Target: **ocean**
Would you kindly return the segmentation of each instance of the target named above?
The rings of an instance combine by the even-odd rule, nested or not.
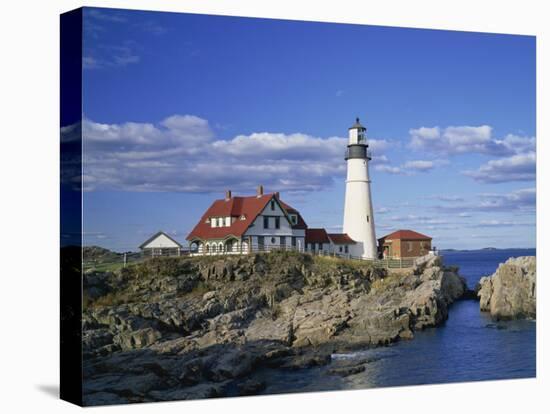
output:
[[[410,341],[402,341],[387,347],[361,350],[353,353],[333,355],[333,360],[371,358],[375,360],[367,364],[364,372],[343,378],[329,374],[330,366],[306,369],[293,372],[271,371],[264,394],[294,392],[357,389],[411,385],[436,384],[471,381],[528,378],[536,377],[536,322],[531,320],[495,322],[486,314],[479,311],[479,302],[474,300],[462,300],[454,303],[449,310],[449,317],[444,325],[415,333],[415,338]],[[473,288],[482,276],[493,274],[499,264],[511,257],[536,255],[535,249],[497,249],[470,251],[441,251],[446,265],[457,265],[460,269],[460,275],[466,277],[469,288]]]

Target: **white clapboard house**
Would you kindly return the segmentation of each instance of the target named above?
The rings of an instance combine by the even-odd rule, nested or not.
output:
[[[346,233],[329,233],[323,228],[306,228],[306,251],[317,254],[344,256],[351,256],[352,248],[357,243],[350,238]]]
[[[182,245],[167,234],[161,231],[159,231],[143,243],[139,247],[143,254],[143,255],[151,257],[164,256],[179,256],[181,253]]]
[[[239,254],[260,251],[269,251],[278,249],[289,250],[305,251],[317,254],[330,254],[348,256],[355,242],[346,234],[339,234],[327,233],[325,229],[308,229],[307,225],[299,211],[282,201],[279,192],[264,194],[262,186],[258,186],[256,196],[232,196],[231,191],[227,191],[224,199],[215,200],[203,215],[198,223],[187,237],[190,245],[191,254],[198,255]]]
[[[282,201],[278,193],[264,194],[262,186],[258,186],[256,195],[250,196],[232,196],[231,190],[226,192],[225,198],[215,200],[202,216],[187,238],[190,244],[191,254],[236,254],[279,249],[304,251],[305,245],[305,232],[307,225],[298,211]]]

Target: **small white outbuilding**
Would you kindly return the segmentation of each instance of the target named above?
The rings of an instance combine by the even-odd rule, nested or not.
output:
[[[144,255],[152,257],[163,256],[179,256],[181,252],[182,245],[167,234],[161,231],[159,231],[139,246],[140,249]]]

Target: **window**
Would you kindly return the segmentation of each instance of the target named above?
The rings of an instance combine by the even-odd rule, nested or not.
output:
[[[275,244],[276,243],[276,239],[277,238],[273,237],[271,239],[271,244]]]
[[[348,245],[345,245],[345,249],[344,247],[345,253],[349,253]]]
[[[293,247],[296,247],[296,237],[292,236],[291,238],[291,242]]]
[[[264,236],[258,236],[258,247],[261,249],[263,249],[264,245]]]
[[[212,222],[212,227],[217,227],[217,220],[218,219],[214,218],[210,221]]]
[[[290,216],[290,217],[292,224],[297,224],[297,216],[293,214],[291,215]]]
[[[272,199],[270,203],[271,210],[274,211],[275,209],[275,201]]]
[[[242,221],[246,220],[246,216],[244,214],[240,216],[240,220],[244,220]]]
[[[278,229],[280,228],[280,217],[275,217],[275,228]]]
[[[343,249],[342,250],[342,246],[339,246],[339,252],[342,253]]]
[[[287,237],[283,236],[281,237],[280,238],[280,245],[282,246],[286,246],[286,238]]]
[[[322,243],[318,243],[318,250],[321,250],[319,251],[323,250],[323,244]]]
[[[269,227],[269,217],[265,216],[263,218],[263,227],[264,229],[268,229]]]
[[[226,222],[225,224],[228,228],[231,224],[231,217],[226,217]]]
[[[367,222],[369,222],[369,215],[367,215]]]
[[[408,243],[408,250],[410,253],[413,249],[413,244],[410,240]]]

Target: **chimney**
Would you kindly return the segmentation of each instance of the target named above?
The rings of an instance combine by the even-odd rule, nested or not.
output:
[[[264,192],[263,191],[263,185],[259,185],[257,188],[257,197],[259,197],[263,196]]]
[[[232,195],[232,194],[231,190],[226,190],[225,195],[225,200],[227,201],[231,199]]]
[[[280,198],[280,193],[279,192],[275,192],[274,194],[275,198],[279,200]]]

